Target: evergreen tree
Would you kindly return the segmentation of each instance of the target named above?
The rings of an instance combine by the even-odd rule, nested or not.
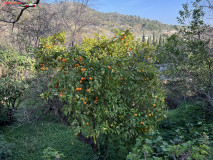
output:
[[[152,43],[154,46],[156,43],[155,34],[153,32],[153,36]]]
[[[143,33],[142,42],[146,42],[145,37],[144,30]]]
[[[160,46],[162,46],[163,42],[162,37],[160,34],[159,45]]]
[[[147,44],[150,44],[151,43],[151,39],[149,35],[147,42]]]

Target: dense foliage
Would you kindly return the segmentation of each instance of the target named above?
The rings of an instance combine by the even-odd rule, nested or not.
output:
[[[63,108],[64,114],[69,116],[69,120],[76,127],[76,131],[78,138],[90,143],[94,141],[96,147],[96,143],[102,135],[106,135],[113,134],[122,136],[126,141],[135,139],[138,135],[145,134],[152,128],[156,128],[161,119],[165,116],[165,111],[164,95],[159,84],[159,79],[157,75],[157,69],[152,62],[154,59],[153,49],[144,43],[140,44],[132,40],[133,36],[128,30],[119,34],[110,40],[103,37],[89,38],[85,37],[85,43],[80,47],[71,48],[70,54],[63,46],[59,47],[59,42],[63,44],[64,41],[63,34],[54,35],[43,40],[42,38],[40,48],[36,54],[38,61],[38,66],[41,66],[39,70],[49,70],[56,71],[53,77],[48,91],[42,94],[43,98],[50,96],[56,95],[68,103]],[[82,129],[87,130],[83,137]],[[93,146],[94,152],[98,149]],[[140,63],[137,62],[140,57]]]

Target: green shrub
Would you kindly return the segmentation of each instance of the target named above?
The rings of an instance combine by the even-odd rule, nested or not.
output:
[[[6,141],[5,140],[3,136],[1,134],[0,137],[0,160],[6,160],[6,159],[8,160],[12,158],[14,147],[15,149],[15,145],[13,143],[9,143]]]
[[[59,160],[63,157],[65,157],[63,153],[60,153],[54,149],[50,147],[49,147],[45,149],[44,148],[43,154],[45,155],[41,156],[45,159],[43,160]]]
[[[172,141],[171,139],[169,143],[163,139],[158,131],[156,133],[153,129],[152,132],[146,137],[141,137],[137,139],[137,143],[133,149],[129,154],[127,157],[128,160],[142,160],[151,158],[156,160],[171,159],[186,159],[203,160],[208,158],[210,152],[210,148],[209,144],[210,144],[208,135],[204,132],[203,133],[200,138],[195,139],[191,141],[184,141],[184,136],[181,135],[179,130],[176,131],[177,136]]]

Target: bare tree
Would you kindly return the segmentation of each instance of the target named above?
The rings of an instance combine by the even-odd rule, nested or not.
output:
[[[77,39],[80,35],[79,35],[82,30],[85,26],[89,26],[92,27],[96,20],[92,14],[92,12],[88,7],[89,0],[73,0],[73,3],[65,2],[61,3],[60,7],[58,8],[59,10],[60,16],[64,25],[65,30],[68,31],[68,35],[69,35],[68,39],[70,39],[70,43],[69,46],[74,46]]]
[[[29,3],[28,1],[14,0],[13,2],[9,2],[8,0],[5,1],[1,0],[1,4],[0,17],[0,21],[3,22],[15,24],[17,22],[18,22],[24,11],[31,7],[34,7],[40,3],[40,0],[33,0],[36,2]]]

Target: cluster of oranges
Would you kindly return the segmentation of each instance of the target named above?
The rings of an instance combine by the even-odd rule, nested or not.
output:
[[[47,44],[46,44],[45,47],[49,49],[53,48],[49,45]]]
[[[39,65],[42,67],[39,69],[44,70],[48,70],[48,67],[45,68],[44,65],[45,63]]]

